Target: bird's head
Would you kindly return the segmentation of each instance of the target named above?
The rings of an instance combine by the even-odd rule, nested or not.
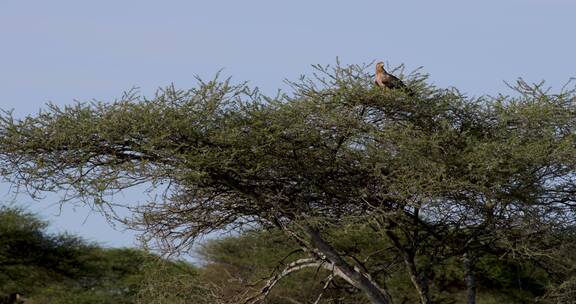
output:
[[[376,66],[376,72],[385,72],[384,66],[384,62],[381,61],[377,63]]]

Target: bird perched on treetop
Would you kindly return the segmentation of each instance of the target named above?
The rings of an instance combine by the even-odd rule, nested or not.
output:
[[[376,69],[375,84],[380,87],[384,88],[395,89],[405,88],[406,86],[400,79],[391,74],[387,73],[384,67],[384,63],[379,61],[376,65]]]

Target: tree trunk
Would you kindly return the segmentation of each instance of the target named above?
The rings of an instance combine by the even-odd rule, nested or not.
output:
[[[408,250],[403,246],[398,238],[392,231],[388,230],[386,234],[393,243],[402,256],[409,275],[414,287],[417,291],[422,304],[431,304],[432,302],[429,294],[429,290],[428,281],[426,277],[418,271],[415,261],[414,254]]]
[[[369,275],[365,273],[356,267],[354,267],[345,261],[336,251],[333,247],[322,238],[319,232],[315,229],[308,227],[307,231],[311,239],[313,247],[319,251],[323,256],[323,258],[334,264],[342,274],[349,278],[349,281],[357,288],[363,291],[368,297],[373,304],[391,304],[392,302],[390,295],[385,290],[381,288],[371,279]]]
[[[464,269],[465,273],[465,280],[467,288],[467,304],[476,304],[476,281],[474,269],[474,262],[473,258],[470,254],[466,253],[463,256]]]
[[[404,255],[404,260],[411,280],[418,293],[420,300],[421,304],[431,304],[432,302],[429,293],[429,288],[427,279],[421,275],[418,271],[413,257],[406,253]]]

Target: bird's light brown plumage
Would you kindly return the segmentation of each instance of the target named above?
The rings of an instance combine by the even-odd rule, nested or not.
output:
[[[393,89],[404,88],[405,84],[399,79],[393,75],[386,72],[383,61],[376,64],[376,69],[375,84],[383,88]]]

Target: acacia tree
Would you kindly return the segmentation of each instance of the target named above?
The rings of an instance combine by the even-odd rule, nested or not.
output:
[[[353,221],[369,223],[391,241],[402,256],[422,303],[432,302],[428,291],[429,267],[437,258],[458,252],[468,256],[491,240],[500,239],[534,221],[562,226],[573,225],[575,182],[575,107],[573,90],[553,95],[520,82],[521,97],[467,98],[455,90],[442,90],[426,84],[422,75],[414,74],[407,80],[413,94],[374,87],[366,66],[337,67],[333,69],[317,66],[321,76],[292,83],[295,94],[266,97],[244,84],[232,85],[229,80],[199,81],[198,87],[185,91],[170,87],[160,91],[150,100],[129,92],[113,103],[80,103],[62,108],[52,105],[37,115],[16,120],[8,111],[0,119],[0,165],[2,176],[36,195],[49,191],[63,191],[63,200],[81,200],[103,209],[113,205],[109,198],[119,191],[143,184],[162,192],[158,199],[146,203],[128,204],[135,217],[122,220],[171,251],[186,249],[199,236],[218,230],[274,226],[282,229],[299,243],[309,257],[292,262],[268,280],[259,294],[243,299],[248,303],[260,302],[282,277],[306,267],[324,267],[363,292],[372,303],[392,303],[384,281],[337,251],[323,235],[325,228]],[[424,257],[429,262],[418,265],[417,257]]]

